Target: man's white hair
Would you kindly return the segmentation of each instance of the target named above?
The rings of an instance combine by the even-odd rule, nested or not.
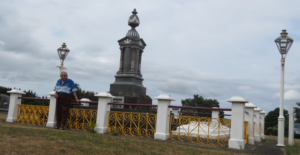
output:
[[[61,71],[60,76],[62,73],[66,73],[67,76],[69,74],[65,71]]]

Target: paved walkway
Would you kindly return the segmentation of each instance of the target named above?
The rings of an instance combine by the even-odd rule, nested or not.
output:
[[[266,142],[256,143],[253,145],[246,144],[245,148],[246,149],[240,152],[245,152],[249,153],[265,155],[284,155],[284,152],[282,147],[277,147],[277,141],[271,140],[267,140]]]

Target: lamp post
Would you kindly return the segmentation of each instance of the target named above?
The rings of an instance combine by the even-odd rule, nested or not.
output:
[[[66,46],[66,45],[67,44],[63,43],[62,47],[58,48],[57,50],[61,63],[61,65],[60,66],[56,66],[60,69],[60,73],[65,69],[67,68],[63,67],[63,63],[65,59],[70,51]]]
[[[278,141],[277,146],[285,146],[284,143],[284,117],[283,113],[284,97],[284,72],[285,58],[289,50],[292,45],[293,41],[293,39],[287,36],[288,32],[287,34],[286,30],[282,30],[281,36],[274,40],[282,57],[281,58],[281,81],[280,100],[280,114],[278,118]]]

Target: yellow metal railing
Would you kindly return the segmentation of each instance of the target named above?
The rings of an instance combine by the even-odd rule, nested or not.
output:
[[[73,130],[82,130],[84,131],[89,130],[94,128],[96,124],[97,112],[97,110],[89,109],[81,109],[71,108],[69,112],[69,114],[66,125],[66,128],[69,128]],[[46,126],[48,119],[49,106],[45,106],[29,105],[19,104],[18,107],[17,119],[16,123],[26,123],[35,125],[39,125]]]
[[[113,111],[109,111],[108,122],[108,133],[118,132],[120,134],[130,136],[137,136],[142,137],[153,138],[156,130],[156,114],[148,113],[125,112]]]
[[[69,112],[69,116],[67,120],[66,127],[71,129],[74,130],[82,130],[84,131],[91,130],[95,127],[96,123],[97,115],[97,110],[91,109],[83,109],[71,108]]]
[[[255,133],[255,122],[253,122],[253,137]]]
[[[228,145],[228,141],[230,138],[231,119],[217,118],[212,118],[192,116],[172,115],[170,115],[170,121],[169,136],[170,140],[190,142],[194,143],[205,144],[215,145],[226,146]]]
[[[261,135],[261,124],[260,122],[259,131],[259,135]]]
[[[49,106],[44,106],[30,105],[18,104],[18,109],[17,118],[16,122],[19,123],[25,123],[37,125],[41,125],[45,126],[47,122],[48,118]]]
[[[246,145],[248,142],[248,121],[245,121],[244,124],[244,139]]]

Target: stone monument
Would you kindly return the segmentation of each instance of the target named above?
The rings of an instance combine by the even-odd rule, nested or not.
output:
[[[128,24],[131,28],[127,33],[125,37],[119,40],[118,41],[120,48],[121,53],[120,60],[120,64],[119,69],[115,76],[115,82],[110,85],[110,93],[114,96],[120,96],[124,97],[124,103],[150,104],[152,104],[152,100],[146,93],[146,88],[142,85],[143,79],[141,72],[141,64],[142,54],[146,45],[146,44],[142,38],[140,38],[139,34],[136,30],[135,27],[139,26],[140,22],[137,14],[136,9],[134,9],[131,16],[129,17]]]

